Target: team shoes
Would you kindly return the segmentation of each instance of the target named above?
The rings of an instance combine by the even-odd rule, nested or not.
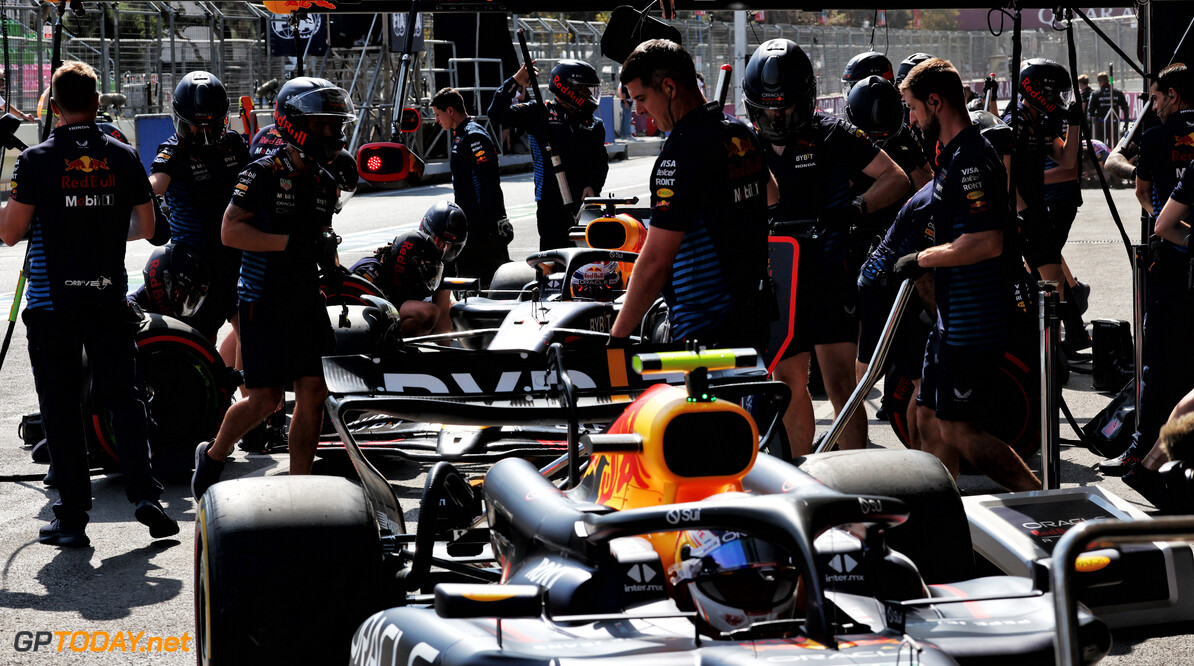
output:
[[[207,453],[214,442],[201,442],[196,449],[195,460],[195,467],[191,483],[192,492],[196,502],[200,501],[208,488],[218,482],[225,466],[225,462],[212,459]]]
[[[39,528],[39,543],[67,548],[83,548],[90,546],[90,541],[85,532],[86,519],[81,523],[67,523],[56,517],[52,522]],[[151,537],[156,540],[179,534],[180,528],[176,521],[169,516],[158,500],[144,499],[137,503],[134,514],[137,521],[149,527]]]

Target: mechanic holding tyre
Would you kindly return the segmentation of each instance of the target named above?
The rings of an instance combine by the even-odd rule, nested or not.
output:
[[[227,129],[229,102],[227,91],[218,78],[205,70],[187,73],[175,88],[172,109],[175,133],[160,145],[150,168],[150,182],[155,195],[163,196],[170,209],[170,235],[174,246],[171,252],[160,253],[170,257],[174,282],[188,276],[195,289],[206,294],[193,309],[180,302],[171,303],[170,313],[198,330],[214,344],[219,330],[225,322],[231,323],[233,331],[221,347],[221,355],[228,367],[237,367],[238,316],[236,292],[242,253],[221,243],[220,232],[226,202],[236,186],[239,174],[249,161],[249,151],[243,136]],[[182,265],[184,255],[189,266]]]
[[[655,163],[651,183],[651,222],[622,306],[610,332],[610,345],[624,345],[627,337],[638,332],[643,318],[661,293],[668,306],[671,340],[696,341],[705,346],[765,348],[770,321],[778,316],[773,289],[767,271],[766,189],[769,179],[760,142],[747,125],[725,114],[717,101],[706,101],[697,84],[692,56],[681,46],[668,40],[656,39],[639,44],[623,64],[620,79],[627,87],[639,113],[651,116],[660,129],[671,133]]]
[[[327,168],[340,154],[347,141],[344,128],[355,119],[348,93],[322,78],[298,77],[286,83],[276,96],[275,121],[288,145],[250,164],[240,175],[222,222],[223,243],[243,251],[238,293],[244,379],[250,395],[229,408],[214,441],[199,443],[191,488],[197,501],[218,479],[237,441],[271,414],[284,396],[284,386],[293,382],[295,405],[289,429],[290,474],[310,474],[327,390],[323,377],[322,357],[334,350],[333,332],[320,286],[319,257],[334,256],[337,238],[330,228],[337,200],[337,179]]]
[[[982,136],[966,110],[959,73],[948,61],[933,58],[914,67],[899,87],[914,122],[929,143],[944,145],[938,158],[930,208],[939,245],[905,255],[896,262],[893,273],[896,280],[915,279],[933,268],[937,320],[926,349],[923,377],[918,397],[918,423],[923,449],[937,455],[956,479],[960,456],[994,481],[1013,491],[1040,489],[1040,483],[1016,452],[1006,443],[983,431],[977,421],[990,404],[994,373],[1008,341],[1008,321],[1006,303],[1011,268],[1020,258],[1008,249],[1013,234],[1008,223],[1007,178],[1001,157]]]
[[[860,130],[814,109],[816,84],[811,62],[801,48],[788,39],[773,39],[759,46],[746,66],[743,82],[747,111],[765,146],[764,154],[777,186],[768,192],[768,203],[774,205],[775,233],[796,238],[800,246],[796,303],[796,334],[773,374],[791,388],[793,397],[783,421],[794,457],[811,452],[815,423],[812,402],[807,386],[810,355],[815,347],[827,394],[836,412],[842,408],[856,385],[856,360],[859,323],[857,312],[857,264],[850,261],[851,234],[862,227],[868,212],[884,209],[907,195],[910,180],[900,167]],[[865,411],[860,411],[850,420],[840,442],[841,448],[863,448],[867,440]],[[865,178],[874,181],[865,192],[852,197],[851,184]]]
[[[536,101],[513,105],[513,96],[520,87],[530,86],[530,76],[525,63],[495,94],[487,112],[489,117],[502,125],[527,130],[534,165],[537,224],[541,250],[574,246],[568,235],[576,219],[584,198],[596,196],[603,189],[608,171],[608,156],[605,149],[605,132],[602,120],[595,116],[600,92],[600,80],[594,67],[582,60],[560,60],[551,72],[549,90],[556,98],[541,105]],[[566,206],[544,152],[544,139],[562,161],[573,203]]]
[[[452,132],[449,162],[456,204],[463,213],[466,221],[468,242],[462,245],[453,261],[456,275],[479,278],[482,289],[487,289],[497,268],[510,260],[507,247],[513,238],[512,226],[507,218],[500,181],[497,150],[488,132],[465,111],[463,96],[453,88],[443,88],[433,98],[431,104],[436,120],[443,129]]]
[[[179,527],[158,502],[163,487],[154,479],[150,468],[146,410],[137,381],[135,334],[142,322],[141,312],[126,300],[127,282],[124,266],[126,242],[154,235],[154,213],[149,183],[135,150],[101,133],[95,121],[99,103],[96,74],[90,66],[73,60],[59,68],[52,77],[51,107],[63,119],[48,140],[20,154],[13,176],[11,197],[0,218],[0,235],[8,246],[16,245],[31,227],[28,302],[23,315],[40,408],[60,496],[53,506],[54,520],[39,530],[39,542],[64,547],[87,547],[90,542],[85,530],[92,506],[90,474],[80,401],[85,378],[80,358],[85,349],[92,376],[92,394],[110,412],[115,441],[137,521],[149,526],[152,539],[177,535]]]

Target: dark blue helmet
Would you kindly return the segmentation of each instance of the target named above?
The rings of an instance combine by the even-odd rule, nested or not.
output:
[[[225,129],[229,112],[229,101],[227,90],[217,77],[206,71],[195,71],[186,75],[175,88],[172,104],[173,117],[176,133],[183,142],[204,146],[211,146],[217,144]]]
[[[348,124],[356,120],[353,105],[346,91],[323,79],[308,77],[298,77],[286,83],[280,90],[276,99],[274,116],[276,129],[286,142],[314,160],[323,163],[331,162],[347,144],[346,128]]]
[[[457,257],[467,241],[468,231],[468,224],[466,216],[462,209],[454,203],[447,201],[440,201],[430,207],[422,218],[419,229],[433,239],[442,251],[444,261],[453,261]]]
[[[859,82],[871,76],[878,76],[890,82],[894,79],[893,69],[890,60],[882,54],[874,51],[868,51],[855,56],[848,62],[841,79],[843,95],[848,95],[851,89]]]
[[[788,39],[773,39],[761,44],[750,58],[742,82],[748,114],[760,135],[777,144],[782,144],[813,118],[815,100],[816,80],[810,60],[797,44]]]
[[[869,76],[853,86],[847,97],[846,114],[850,122],[868,134],[873,141],[882,142],[896,135],[903,126],[903,108],[901,95],[890,82],[878,76]]]

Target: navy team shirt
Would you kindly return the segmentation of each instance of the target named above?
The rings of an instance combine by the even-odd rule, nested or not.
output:
[[[171,210],[171,238],[176,242],[208,249],[223,248],[220,238],[221,223],[228,199],[237,183],[239,173],[249,161],[248,148],[243,137],[235,132],[225,131],[215,146],[200,148],[179,140],[177,133],[159,145],[157,154],[150,167],[150,174],[162,173],[171,177],[164,197]]]
[[[690,111],[678,121],[655,163],[651,184],[651,226],[685,233],[662,293],[668,305],[673,339],[680,339],[719,325],[737,298],[748,298],[766,277],[768,231],[765,188],[768,180],[763,147],[756,135],[743,122],[727,116],[715,101]]]
[[[964,234],[995,230],[1004,231],[1004,256],[990,258],[969,266],[934,268],[935,293],[938,309],[938,328],[944,343],[951,346],[984,349],[1004,349],[1008,334],[1006,299],[1008,276],[1006,269],[1008,237],[1007,178],[1000,156],[981,135],[977,127],[970,125],[942,149],[938,159],[939,168],[932,185],[932,211],[938,243],[951,243]]]
[[[336,184],[326,172],[310,164],[298,166],[286,150],[279,150],[249,164],[241,173],[232,193],[231,204],[254,214],[249,224],[267,233],[282,234],[306,234],[312,241],[281,252],[243,251],[237,294],[242,301],[254,302],[266,299],[300,300],[319,295],[320,283],[315,254],[315,237],[322,228],[330,225],[336,201]]]
[[[834,217],[845,218],[852,203],[851,183],[865,177],[862,172],[880,152],[863,131],[818,111],[806,127],[784,145],[782,154],[777,154],[765,140],[767,164],[777,180],[779,196],[775,219],[785,221],[821,219],[826,222],[822,230],[820,251],[802,252],[801,262],[818,261],[824,265],[842,264],[849,249],[847,224],[833,224]]]
[[[1194,109],[1182,109],[1171,114],[1167,121],[1159,126],[1148,129],[1142,134],[1137,173],[1139,179],[1151,182],[1151,196],[1154,213],[1153,221],[1182,178],[1194,156]],[[1170,244],[1170,248],[1186,253],[1187,248]]]
[[[23,152],[18,158],[11,181],[11,200],[35,207],[29,250],[30,267],[28,277],[27,308],[36,310],[100,299],[116,302],[126,299],[127,277],[123,263],[132,208],[150,201],[152,194],[145,171],[135,149],[103,134],[93,121],[55,127],[48,140]]]

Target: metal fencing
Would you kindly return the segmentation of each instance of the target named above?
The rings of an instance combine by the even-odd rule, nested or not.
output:
[[[246,2],[164,2],[87,3],[84,15],[68,12],[64,20],[63,58],[87,61],[100,73],[102,92],[124,94],[124,104],[111,110],[123,116],[168,111],[171,93],[177,81],[187,72],[204,68],[220,76],[232,96],[253,95],[262,82],[283,78],[295,60],[271,54],[267,35],[273,22],[284,20]],[[747,56],[762,42],[779,36],[794,40],[811,55],[821,96],[840,93],[840,74],[851,57],[872,48],[886,53],[894,65],[913,52],[928,52],[951,60],[966,80],[978,80],[993,72],[1002,80],[1008,80],[1008,59],[1011,53],[1010,20],[1002,32],[878,29],[871,44],[871,29],[840,27],[749,23],[746,30]],[[354,99],[367,113],[371,136],[382,135],[392,116],[396,56],[375,41],[370,45],[330,48],[325,56],[306,58],[307,73],[324,76],[351,91]],[[0,0],[9,42],[13,104],[32,112],[49,79],[50,41],[44,33],[45,18],[56,9],[36,0]],[[563,57],[590,61],[601,75],[604,95],[616,95],[619,65],[599,53],[604,23],[512,16],[508,24],[513,44],[518,27],[526,31],[531,52],[547,70]],[[418,75],[413,76],[409,103],[427,110],[430,95],[446,80],[454,86],[458,72],[477,70],[479,80],[466,96],[493,89],[509,74],[485,58],[459,59],[440,48],[431,48],[417,58]],[[672,21],[707,81],[714,82],[721,64],[733,61],[734,23],[701,18]],[[1120,79],[1131,70],[1084,22],[1076,24],[1079,70],[1092,76],[1112,65]],[[1065,32],[1038,29],[1023,33],[1023,57],[1047,57],[1068,65]],[[1096,19],[1101,28],[1127,53],[1136,53],[1137,30],[1134,18]],[[427,15],[424,28],[429,47],[434,43],[434,15]],[[1139,91],[1140,83],[1122,80],[1118,87]]]

